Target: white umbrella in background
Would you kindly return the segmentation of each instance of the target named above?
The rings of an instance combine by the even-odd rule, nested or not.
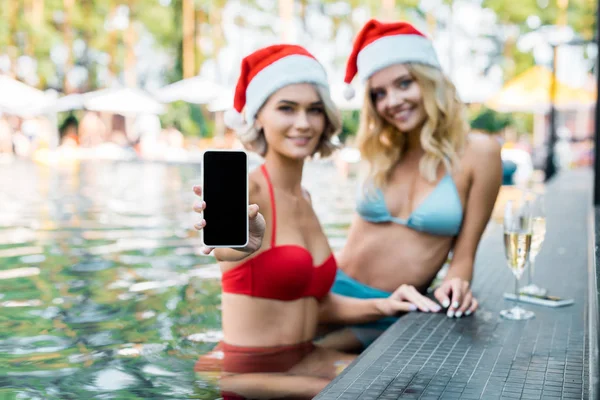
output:
[[[137,114],[161,114],[165,112],[165,107],[151,96],[143,91],[138,89],[126,88],[108,88],[84,94],[84,108],[91,111],[95,111],[112,113],[124,115]]]
[[[489,100],[500,89],[493,83],[482,79],[476,80],[476,78],[472,78],[470,84],[455,84],[461,101],[467,104],[482,104]]]
[[[233,108],[233,104],[235,88],[229,88],[227,89],[223,89],[219,95],[207,105],[207,109],[211,112],[215,112],[226,111]]]
[[[12,78],[4,75],[0,75],[0,111],[23,116],[35,115],[39,114],[39,111],[51,105],[54,100],[51,96],[47,96],[44,92]]]
[[[163,103],[167,103],[181,100],[189,103],[200,104],[208,104],[222,94],[225,89],[220,85],[213,81],[198,76],[185,79],[166,86],[158,90],[154,93],[156,98]]]
[[[84,94],[74,93],[76,94],[71,94],[60,97],[56,100],[57,101],[44,111],[51,112],[64,112],[74,110],[80,110],[84,108]]]

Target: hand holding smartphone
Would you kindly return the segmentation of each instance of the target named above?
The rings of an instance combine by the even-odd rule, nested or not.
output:
[[[202,186],[194,186],[193,190],[196,195],[205,200],[194,205],[194,211],[205,217],[193,226],[197,229],[202,231],[202,239],[205,246],[201,249],[202,253],[208,255],[216,248],[215,255],[218,261],[240,261],[261,248],[266,226],[264,217],[260,214],[258,204],[248,205],[249,196],[248,179],[248,168],[246,152],[241,151],[222,151],[210,150],[203,155]]]
[[[202,192],[206,207],[203,211],[203,217],[206,222],[202,232],[202,239],[205,246],[213,248],[243,248],[248,245],[249,237],[248,212],[248,161],[247,154],[243,151],[215,150],[208,150],[203,154],[202,173]]]

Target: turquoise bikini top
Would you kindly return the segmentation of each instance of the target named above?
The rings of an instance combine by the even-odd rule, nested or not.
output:
[[[392,216],[387,208],[383,193],[380,188],[375,188],[374,193],[363,194],[359,199],[357,206],[357,211],[362,218],[367,221],[377,223],[392,222],[406,226],[412,229],[436,235],[453,236],[458,235],[462,224],[463,212],[461,201],[455,184],[450,175],[445,175],[435,188],[411,214],[406,220]]]

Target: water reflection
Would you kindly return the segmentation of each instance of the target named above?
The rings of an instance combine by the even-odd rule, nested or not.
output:
[[[17,161],[0,169],[0,370],[0,398],[40,399],[91,398],[119,399],[178,398],[213,399],[221,397],[213,376],[194,375],[194,365],[200,355],[209,353],[222,337],[220,326],[220,272],[213,258],[199,254],[197,233],[191,229],[196,217],[191,210],[193,200],[192,185],[200,182],[200,167],[196,165],[171,165],[136,162],[89,162],[53,168]],[[315,162],[307,166],[305,185],[311,192],[316,209],[335,249],[342,247],[353,209],[353,180],[341,179],[331,164]]]
[[[200,357],[194,368],[198,376],[205,380],[219,386],[224,400],[250,399],[287,399],[310,400],[355,359],[354,355],[346,355],[313,345],[311,341],[292,345],[269,347],[240,347],[221,342],[209,353]]]

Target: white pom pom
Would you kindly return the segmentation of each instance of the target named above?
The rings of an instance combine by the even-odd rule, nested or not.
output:
[[[244,125],[244,121],[242,115],[234,109],[230,109],[226,111],[225,110],[224,117],[223,115],[225,125],[233,129],[239,128]]]
[[[349,84],[345,87],[343,95],[346,100],[350,100],[355,97],[355,92],[354,88],[350,85]]]

